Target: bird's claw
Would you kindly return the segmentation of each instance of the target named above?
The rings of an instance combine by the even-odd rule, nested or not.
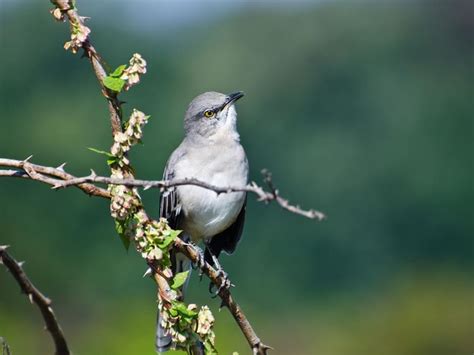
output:
[[[211,282],[209,286],[209,292],[213,294],[211,297],[216,298],[220,293],[223,289],[228,290],[232,287],[236,286],[235,285],[231,283],[227,273],[218,265],[217,269],[218,277],[219,281],[220,279],[220,284],[214,292],[215,284]]]
[[[199,269],[199,276],[202,281],[203,272],[203,268],[206,262],[205,261],[204,252],[200,248],[195,245],[190,244],[194,247],[194,249],[198,251],[198,259],[196,263],[192,263],[192,267],[194,270]]]

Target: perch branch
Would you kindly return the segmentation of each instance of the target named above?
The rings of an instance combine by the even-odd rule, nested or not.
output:
[[[242,187],[232,186],[221,187],[206,183],[194,178],[163,180],[122,179],[110,177],[98,176],[92,171],[90,175],[82,177],[76,177],[65,172],[62,165],[58,168],[53,168],[29,163],[28,159],[23,161],[0,158],[0,167],[7,167],[21,169],[19,170],[0,170],[0,177],[4,176],[28,178],[46,183],[53,186],[53,189],[57,189],[75,186],[79,188],[88,194],[103,197],[110,198],[110,193],[106,190],[100,188],[90,183],[97,183],[119,185],[123,185],[131,187],[141,187],[145,189],[154,188],[158,188],[162,190],[166,190],[173,187],[185,185],[192,185],[201,187],[216,192],[217,194],[237,192],[247,192],[256,195],[258,201],[261,201],[266,203],[274,201],[281,207],[290,212],[312,219],[322,220],[326,217],[323,213],[312,209],[306,210],[302,209],[297,205],[290,204],[288,200],[280,196],[278,191],[274,186],[272,182],[270,173],[264,171],[264,180],[270,191],[266,191],[254,182],[250,184]]]
[[[7,246],[0,246],[0,263],[5,265],[17,282],[23,292],[27,295],[31,303],[35,303],[40,310],[46,325],[46,329],[49,331],[54,342],[56,351],[55,352],[56,355],[69,355],[70,353],[67,343],[61,328],[51,306],[52,301],[41,293],[32,283],[28,278],[22,268],[22,265],[7,253]]]
[[[262,343],[262,342],[257,335],[240,307],[233,298],[229,287],[222,287],[227,280],[219,272],[208,263],[202,260],[201,253],[197,247],[191,244],[185,242],[181,239],[177,238],[174,243],[175,248],[189,258],[194,264],[199,266],[203,273],[207,275],[211,282],[218,287],[219,292],[218,294],[222,301],[221,306],[226,306],[234,318],[248,342],[254,354],[263,355],[267,354],[267,350],[272,348]]]

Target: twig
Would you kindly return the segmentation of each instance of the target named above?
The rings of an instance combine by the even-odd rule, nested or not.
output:
[[[81,45],[84,50],[84,54],[89,60],[93,68],[94,73],[101,87],[102,92],[108,101],[108,105],[112,130],[112,134],[122,131],[121,122],[121,103],[118,99],[116,93],[109,90],[103,85],[103,80],[107,73],[104,67],[105,65],[101,57],[88,39]],[[59,10],[66,15],[72,27],[73,26],[85,26],[84,23],[85,17],[80,16],[77,11],[77,9],[73,4],[73,0],[50,0]]]
[[[217,286],[219,290],[219,296],[222,301],[221,307],[226,306],[229,310],[246,338],[254,354],[261,355],[267,354],[267,350],[272,349],[271,347],[264,344],[262,342],[257,335],[240,307],[234,300],[228,287],[221,287],[226,282],[226,278],[208,263],[202,260],[201,254],[197,247],[185,242],[181,238],[176,238],[174,244],[175,248],[189,258],[194,264],[199,266],[203,273],[207,275],[213,284]]]
[[[2,167],[15,168],[19,170],[0,170],[0,177],[15,177],[29,179],[39,181],[54,186],[61,181],[66,181],[75,178],[74,176],[65,172],[64,170],[65,162],[56,168],[43,166],[30,163],[31,156],[23,160],[16,160],[0,158],[0,166]],[[110,193],[106,190],[91,184],[85,183],[76,184],[75,186],[91,196],[97,196],[110,199]]]
[[[70,352],[65,338],[51,306],[52,303],[50,299],[43,295],[31,282],[23,270],[22,265],[7,253],[7,246],[0,246],[0,263],[5,265],[5,266],[13,276],[23,292],[27,295],[31,303],[35,303],[40,310],[46,324],[46,328],[50,333],[54,342],[56,351],[55,352],[56,355],[69,355]]]
[[[13,167],[23,170],[0,170],[0,176],[21,177],[28,178],[46,183],[53,186],[53,190],[72,186],[76,186],[90,195],[95,195],[103,197],[110,198],[110,194],[107,190],[99,188],[89,183],[98,183],[118,185],[123,185],[131,187],[141,187],[145,189],[154,188],[159,188],[163,190],[178,186],[187,185],[192,185],[201,187],[216,192],[217,194],[237,192],[247,192],[257,195],[257,200],[267,203],[273,201],[288,211],[311,219],[323,220],[325,217],[324,213],[312,209],[308,210],[301,209],[299,206],[290,204],[288,200],[280,196],[278,191],[274,186],[271,179],[271,175],[266,171],[263,172],[265,177],[264,180],[271,191],[266,191],[254,182],[242,187],[234,186],[219,187],[193,178],[166,180],[121,179],[96,175],[93,170],[89,176],[78,177],[65,173],[64,169],[52,168],[34,164],[24,161],[0,158],[0,167]]]

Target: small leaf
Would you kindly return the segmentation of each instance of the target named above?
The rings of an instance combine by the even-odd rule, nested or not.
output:
[[[90,147],[86,148],[91,151],[96,153],[105,155],[109,157],[115,157],[109,152],[105,151]]]
[[[212,341],[208,340],[204,342],[205,352],[206,355],[216,355],[218,354],[215,347],[214,346],[211,342]],[[238,353],[236,354],[238,355]],[[235,355],[235,352],[234,353]]]
[[[121,65],[114,70],[113,72],[109,74],[110,77],[117,78],[121,76],[123,72],[126,67],[125,63],[124,65]]]
[[[172,304],[173,308],[175,311],[183,316],[187,317],[191,317],[193,318],[197,316],[198,314],[198,312],[188,309],[186,305],[182,302],[176,301],[172,301]]]
[[[181,232],[180,230],[170,230],[168,235],[163,238],[163,241],[157,243],[160,248],[160,249],[164,249],[168,247],[176,238]]]
[[[115,92],[121,92],[125,83],[125,82],[123,79],[111,77],[112,76],[107,76],[103,79],[103,83],[105,87]]]
[[[107,160],[107,164],[110,166],[116,164],[118,161],[119,160],[118,157],[114,156],[110,156]]]
[[[181,287],[186,281],[189,274],[189,270],[187,271],[181,272],[175,275],[173,279],[173,283],[171,284],[171,288],[175,290]]]

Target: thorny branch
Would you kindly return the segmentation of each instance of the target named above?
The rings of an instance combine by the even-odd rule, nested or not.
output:
[[[76,28],[82,29],[84,39],[80,45],[84,51],[84,56],[88,58],[93,68],[94,73],[101,87],[103,95],[107,98],[112,130],[112,134],[121,131],[121,122],[122,118],[121,105],[121,101],[118,99],[117,94],[106,88],[103,83],[103,80],[107,74],[106,68],[107,66],[101,57],[91,43],[88,37],[90,30],[86,27],[84,23],[87,18],[79,15],[77,9],[74,5],[72,0],[50,0],[55,5],[57,10],[59,10],[59,14],[57,16],[53,10],[53,15],[59,20],[63,20],[65,14],[71,26],[71,32],[74,33],[73,29]]]
[[[325,218],[324,214],[313,209],[305,210],[296,205],[291,205],[288,200],[280,196],[278,191],[273,184],[269,171],[261,171],[264,175],[264,180],[270,191],[266,191],[254,182],[246,186],[229,186],[221,187],[206,183],[197,179],[192,178],[164,180],[119,179],[119,178],[99,176],[92,170],[90,175],[82,177],[76,177],[64,171],[64,164],[57,168],[46,167],[29,163],[29,158],[23,161],[0,158],[0,167],[7,167],[19,169],[20,170],[0,170],[0,176],[6,176],[28,178],[46,183],[53,186],[53,190],[72,186],[76,186],[90,195],[95,195],[103,197],[110,197],[110,193],[106,190],[91,184],[92,183],[98,183],[118,185],[123,185],[131,187],[141,187],[145,189],[154,188],[158,188],[163,191],[173,187],[185,185],[193,185],[214,191],[218,194],[237,192],[248,192],[256,195],[258,200],[266,203],[274,201],[283,208],[291,212],[308,218],[321,220]]]
[[[28,278],[22,268],[22,263],[17,262],[14,258],[9,255],[6,250],[8,246],[0,246],[0,264],[4,264],[19,285],[23,293],[27,295],[31,303],[35,303],[40,310],[46,325],[46,328],[50,333],[53,339],[55,346],[55,355],[69,355],[70,352],[65,338],[51,306],[52,302],[37,289]]]
[[[15,168],[13,169],[0,170],[0,177],[15,177],[29,179],[39,181],[50,185],[54,187],[59,181],[67,181],[76,178],[73,175],[66,173],[64,169],[65,163],[55,168],[38,165],[30,163],[31,156],[22,161],[9,159],[0,158],[0,166],[3,167]],[[97,196],[110,199],[110,193],[105,189],[100,188],[92,184],[84,183],[76,184],[75,186],[91,196]]]

